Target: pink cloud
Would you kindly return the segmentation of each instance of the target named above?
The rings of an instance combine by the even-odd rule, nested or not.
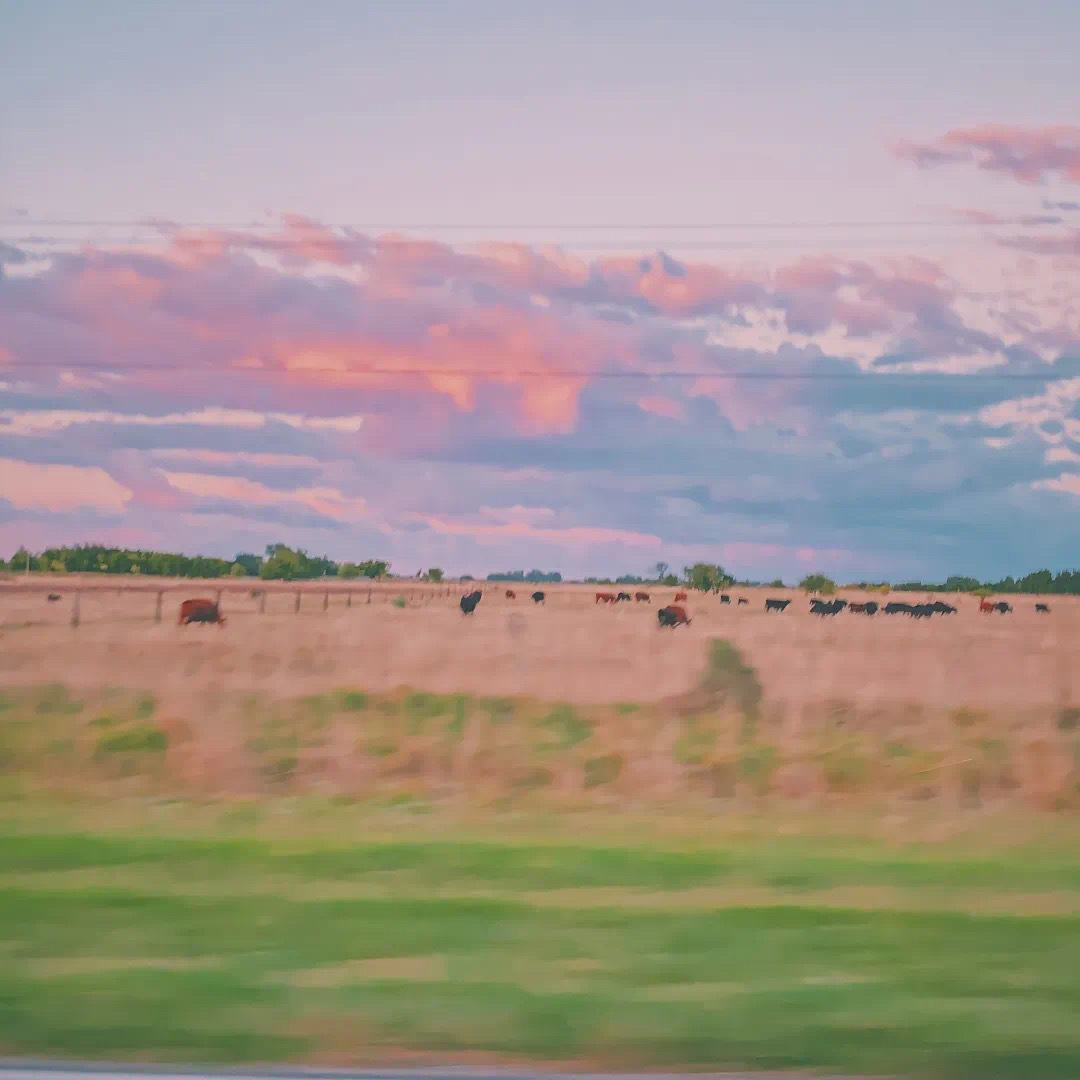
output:
[[[63,465],[33,463],[4,457],[0,462],[0,498],[5,499],[19,510],[41,509],[58,512],[86,509],[120,512],[126,509],[133,493],[102,468],[95,466],[82,467]]]
[[[535,515],[515,516],[512,520],[490,521],[490,515],[481,514],[469,517],[454,517],[424,514],[411,514],[409,518],[423,524],[440,535],[468,537],[482,543],[511,539],[530,539],[573,548],[577,548],[606,544],[624,545],[635,548],[658,549],[664,544],[658,535],[633,531],[593,526],[542,526],[535,523]]]
[[[1029,128],[1000,124],[986,124],[970,128],[951,130],[928,142],[901,140],[892,150],[897,157],[913,162],[920,168],[933,168],[947,164],[971,164],[982,170],[1005,174],[1024,184],[1041,183],[1058,173],[1071,182],[1080,182],[1080,125],[1059,125],[1041,128]]]

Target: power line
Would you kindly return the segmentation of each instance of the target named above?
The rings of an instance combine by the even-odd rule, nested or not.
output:
[[[798,372],[763,369],[716,370],[702,369],[633,370],[627,371],[597,368],[498,369],[426,366],[397,367],[376,365],[353,368],[327,366],[203,367],[151,362],[76,364],[53,361],[16,361],[0,366],[0,378],[6,371],[32,369],[52,371],[86,371],[106,373],[183,371],[188,374],[226,375],[333,374],[344,376],[429,376],[434,375],[485,378],[540,378],[639,379],[702,378],[769,381],[843,381],[890,378],[911,381],[947,378],[1045,382],[1054,382],[1080,377],[1066,373],[1004,372],[985,371],[960,374],[944,372],[849,371],[841,372],[804,371]]]
[[[655,252],[659,249],[705,251],[774,250],[786,247],[805,246],[806,242],[796,241],[786,244],[774,241],[698,240],[667,237],[617,240],[571,240],[545,241],[537,247],[553,247],[565,251],[596,251]],[[268,254],[290,250],[305,250],[315,253],[321,250],[329,254],[338,246],[360,243],[359,239],[345,236],[332,236],[306,240],[293,237],[273,238],[234,238],[221,244],[213,238],[189,238],[184,240],[183,247],[189,250],[215,250],[220,247],[264,251]],[[0,240],[25,246],[52,246],[89,244],[93,246],[144,246],[156,241],[165,241],[167,237],[47,237],[43,236],[9,237],[0,236]],[[373,243],[379,247],[407,247],[425,241],[406,237],[380,237]],[[904,248],[933,246],[925,238],[916,245],[909,241],[903,243]],[[457,250],[465,250],[483,241],[459,244]]]
[[[804,220],[739,222],[735,221],[691,222],[526,223],[522,222],[456,223],[414,222],[365,222],[347,223],[306,220],[292,227],[327,229],[427,231],[615,231],[654,230],[680,231],[798,229],[866,229],[922,227],[947,228],[987,228],[1025,224],[1024,218],[987,222],[960,218],[956,219],[899,219],[810,221]],[[1,227],[145,228],[150,229],[208,228],[236,231],[289,228],[286,222],[247,222],[179,221],[164,219],[109,219],[19,218],[0,219]]]

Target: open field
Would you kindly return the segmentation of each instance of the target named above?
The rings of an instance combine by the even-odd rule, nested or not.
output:
[[[68,626],[75,575],[41,580],[41,592],[9,592],[0,584],[0,675],[7,682],[61,681],[84,686],[129,685],[132,670],[143,674],[140,688],[168,693],[196,684],[294,697],[350,684],[381,692],[405,685],[432,692],[530,696],[579,704],[662,701],[695,686],[704,668],[708,640],[720,636],[736,647],[759,676],[766,706],[795,715],[829,701],[844,701],[857,710],[905,706],[1009,710],[1014,716],[1080,705],[1080,597],[1051,597],[1051,615],[1036,615],[1033,597],[1012,597],[1016,612],[1006,616],[977,614],[977,600],[961,597],[958,614],[919,622],[900,616],[869,618],[848,613],[822,620],[808,615],[805,597],[790,590],[732,590],[751,599],[748,607],[723,606],[716,597],[691,594],[688,606],[694,625],[667,632],[658,631],[654,610],[675,591],[651,589],[655,603],[595,606],[592,586],[543,586],[549,599],[539,608],[526,599],[531,586],[517,586],[518,600],[505,600],[503,585],[484,585],[485,597],[472,617],[463,618],[456,604],[461,586],[356,585],[349,608],[343,595],[323,596],[317,583],[307,583],[299,615],[294,612],[296,586],[269,586],[263,615],[244,585],[223,597],[228,627],[176,627],[176,611],[183,596],[213,596],[226,582],[137,581],[146,592],[129,592],[132,582],[118,581],[117,589],[81,595],[79,630]],[[765,596],[793,596],[792,607],[780,614],[763,612]],[[155,585],[167,586],[161,624],[154,623]],[[54,588],[64,595],[60,604],[46,604],[44,593]],[[99,587],[113,583],[98,577],[82,583]],[[391,602],[399,595],[407,600],[401,609]]]
[[[226,595],[227,627],[175,626],[180,598],[213,594],[214,583],[185,583],[166,596],[162,623],[154,623],[155,593],[84,593],[78,630],[68,625],[71,580],[61,603],[0,589],[0,1053],[174,1060],[375,1064],[534,1062],[568,1067],[809,1069],[942,1080],[1063,1080],[1080,1075],[1080,730],[1076,654],[1080,605],[1055,597],[1052,615],[979,616],[971,600],[949,619],[811,618],[801,598],[783,615],[763,614],[764,589],[743,609],[692,596],[692,627],[661,633],[645,605],[594,609],[590,589],[550,588],[543,609],[492,588],[470,619],[428,585],[328,597],[271,591],[263,614],[249,594]]]

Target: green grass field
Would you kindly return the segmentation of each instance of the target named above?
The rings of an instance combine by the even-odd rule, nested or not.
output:
[[[120,824],[140,803],[104,807],[4,804],[0,852],[0,1053],[164,1060],[366,1062],[459,1058],[578,1063],[599,1067],[799,1068],[972,1080],[1080,1077],[1080,852],[1073,829],[1061,823],[1018,831],[997,823],[948,839],[890,842],[804,821],[802,835],[784,834],[777,821],[688,823],[588,841],[589,821],[540,819],[485,825],[302,799],[229,808],[171,803],[143,809],[140,828]]]
[[[945,1080],[1076,1080],[1080,1075],[1080,744],[1072,711],[1023,723],[966,711],[865,717],[834,704],[792,734],[762,706],[754,672],[720,642],[700,692],[670,715],[629,704],[584,710],[549,702],[345,691],[292,701],[193,699],[187,712],[150,694],[115,689],[82,696],[56,685],[0,693],[0,1055],[215,1062],[366,1064],[529,1062],[596,1068],[810,1070]],[[811,779],[799,787],[783,781],[793,768]]]

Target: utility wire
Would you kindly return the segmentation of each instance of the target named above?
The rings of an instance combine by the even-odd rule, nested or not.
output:
[[[775,381],[843,381],[892,378],[911,381],[947,378],[1045,382],[1055,382],[1080,376],[1067,373],[1003,372],[986,371],[969,373],[876,371],[872,372],[797,372],[765,369],[715,370],[711,369],[617,370],[599,368],[563,369],[511,369],[423,366],[396,367],[386,366],[368,366],[349,368],[329,366],[203,367],[177,364],[148,362],[77,364],[52,361],[16,361],[0,366],[0,378],[6,371],[32,369],[52,371],[86,371],[106,373],[183,371],[188,374],[207,374],[215,376],[230,374],[253,376],[258,375],[326,373],[342,376],[390,375],[397,376],[424,376],[435,375],[486,378],[538,378],[641,379],[700,378]]]
[[[210,228],[234,231],[295,228],[424,231],[620,231],[651,230],[680,231],[798,229],[865,229],[923,227],[946,228],[983,228],[1032,224],[1031,215],[1026,221],[1024,217],[996,222],[984,222],[966,219],[902,219],[810,221],[805,220],[741,222],[733,221],[695,222],[553,223],[495,222],[487,223],[383,222],[339,223],[305,219],[291,226],[284,221],[262,222],[178,221],[166,219],[118,219],[106,220],[23,217],[0,219],[0,227],[142,228],[163,230],[187,228]]]

